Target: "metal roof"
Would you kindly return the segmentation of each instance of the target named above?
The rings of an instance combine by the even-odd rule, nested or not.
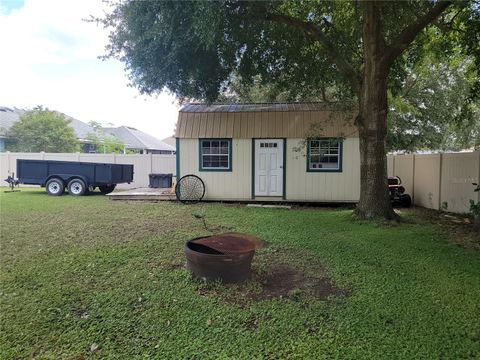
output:
[[[186,104],[178,111],[189,113],[212,112],[265,112],[280,111],[284,112],[295,111],[323,111],[327,110],[331,111],[335,111],[337,105],[323,102],[305,102],[303,103],[247,103],[243,104],[239,103],[229,104],[212,104],[192,103]]]
[[[180,110],[176,130],[175,136],[179,138],[262,138],[304,138],[312,136],[341,137],[358,137],[358,132],[354,124],[354,115],[352,111],[343,110],[324,103],[285,103],[283,104],[235,104],[231,105],[225,104],[210,105],[204,104],[192,104],[186,105]]]
[[[104,128],[105,133],[118,137],[124,144],[127,148],[138,149],[158,150],[165,151],[175,151],[175,148],[165,143],[158,139],[139,130],[134,128],[125,126],[114,128]]]

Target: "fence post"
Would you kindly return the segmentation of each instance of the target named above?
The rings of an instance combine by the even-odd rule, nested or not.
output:
[[[41,160],[45,160],[45,152],[43,151],[40,152],[41,158]]]
[[[442,197],[441,199],[442,191],[442,183],[443,157],[443,153],[440,153],[440,157],[439,162],[440,160],[439,167],[439,187],[438,192],[439,190],[438,199],[438,210],[441,210],[442,208]]]
[[[477,184],[479,184],[480,182],[480,149],[479,149],[477,150],[476,150],[478,157],[477,155],[478,159],[478,163],[477,161],[478,167],[478,171]],[[480,202],[480,190],[478,193],[477,191],[478,202]]]
[[[412,156],[412,204],[415,205],[415,171],[416,161],[415,152]]]
[[[12,173],[11,172],[10,163],[10,151],[8,151],[6,152],[7,156],[7,166],[8,174]]]
[[[149,157],[150,169],[149,174],[153,173],[153,157],[152,153],[149,153]]]

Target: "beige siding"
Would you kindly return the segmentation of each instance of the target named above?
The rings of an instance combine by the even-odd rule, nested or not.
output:
[[[119,189],[146,187],[149,185],[149,173],[170,173],[175,174],[175,155],[151,154],[95,154],[73,153],[0,153],[0,178],[5,179],[11,173],[16,171],[16,159],[71,161],[92,162],[103,163],[134,164],[134,178],[132,184],[119,184]]]
[[[194,174],[198,176],[204,181],[206,190],[205,199],[210,200],[242,200],[251,198],[251,140],[241,139],[233,139],[232,144],[232,171],[226,172],[214,171],[216,172],[199,171],[199,139],[180,139],[180,175]]]
[[[241,139],[256,138],[304,138],[312,134],[312,128],[316,130],[313,134],[329,137],[358,137],[357,129],[353,124],[353,117],[351,113],[339,111],[271,111],[251,112],[179,112],[176,134],[177,138],[188,138],[192,139],[205,137],[206,138],[237,138]]]
[[[287,170],[286,179],[286,194],[287,200],[294,201],[339,201],[354,202],[358,201],[360,192],[360,169],[359,142],[358,138],[346,138],[343,144],[343,157],[342,172],[335,173],[319,172],[307,172],[306,158],[304,150],[299,152],[293,149],[301,145],[301,139],[287,139],[287,159],[286,166]]]

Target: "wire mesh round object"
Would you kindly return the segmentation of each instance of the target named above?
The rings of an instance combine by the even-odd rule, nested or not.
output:
[[[202,200],[204,196],[205,192],[205,186],[202,180],[198,176],[194,175],[184,175],[177,183],[175,189],[176,196],[179,201],[183,203],[196,203]]]

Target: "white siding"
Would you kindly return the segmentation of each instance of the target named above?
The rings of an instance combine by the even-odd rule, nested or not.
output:
[[[211,171],[199,171],[199,139],[180,139],[180,176],[191,174],[199,176],[205,184],[206,190],[205,199],[212,200],[245,200],[251,198],[251,159],[252,155],[251,150],[252,144],[251,139],[232,139],[232,171]]]
[[[307,172],[305,151],[301,152],[294,151],[294,148],[300,146],[301,138],[287,139],[286,156],[286,201],[353,202],[358,201],[360,192],[360,167],[359,144],[358,138],[348,138],[343,141],[343,171],[335,173],[317,172]],[[198,139],[180,139],[180,175],[193,174],[198,176],[204,181],[206,188],[205,198],[209,200],[250,200],[252,193],[252,139],[232,139],[232,172],[215,172],[199,171],[199,148]]]
[[[316,201],[333,202],[337,201],[354,202],[358,201],[360,193],[360,166],[359,143],[358,138],[346,138],[343,143],[343,157],[342,172],[307,172],[305,150],[299,152],[294,150],[295,147],[299,147],[301,143],[302,139],[287,139],[287,154],[286,199],[292,201]]]

